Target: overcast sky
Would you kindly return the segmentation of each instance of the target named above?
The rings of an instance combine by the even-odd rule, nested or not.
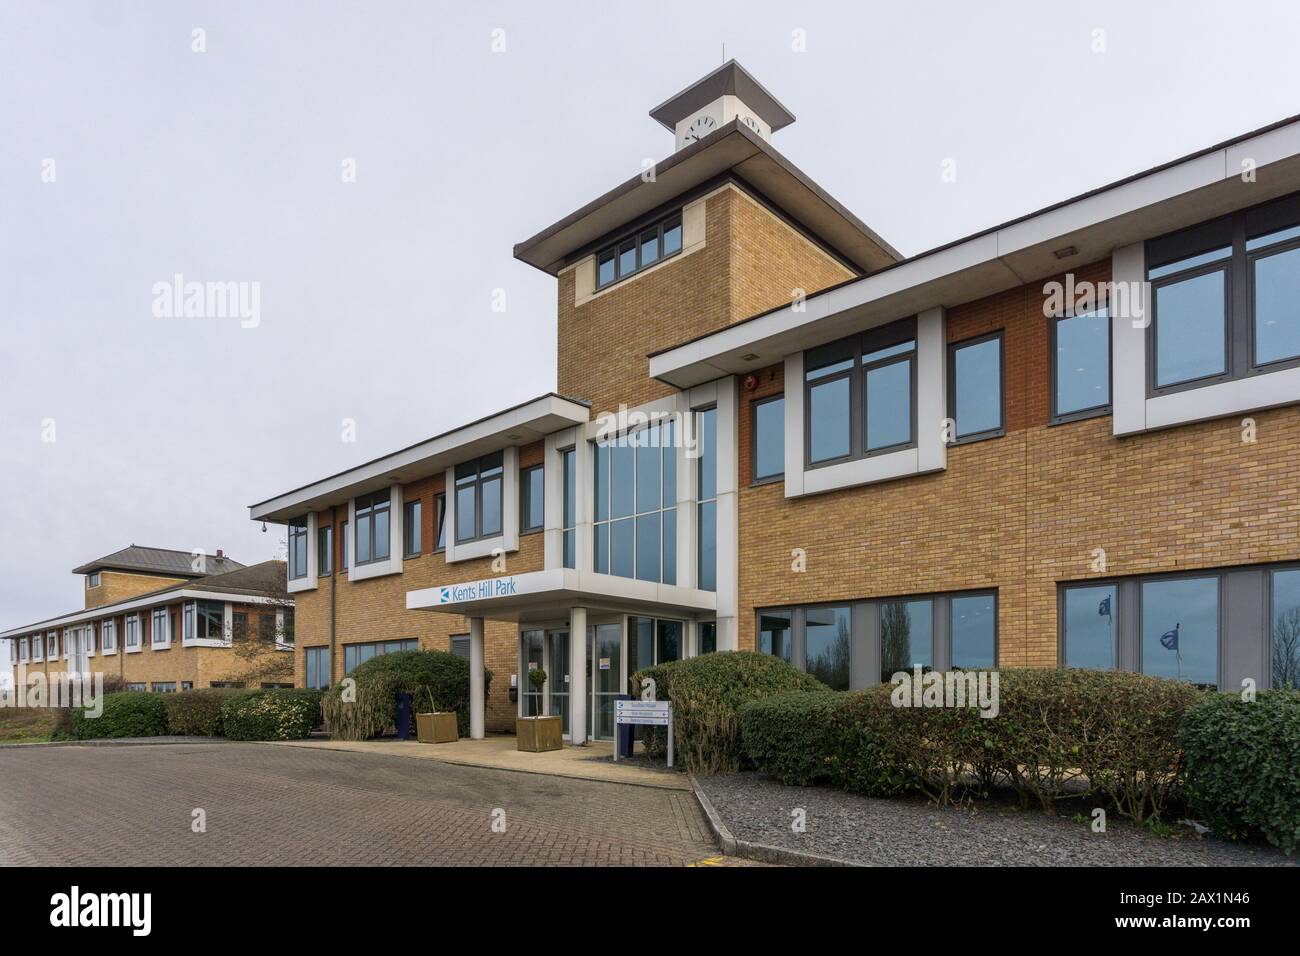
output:
[[[0,500],[5,501],[0,568],[0,629],[81,607],[82,585],[71,567],[128,545],[218,549],[248,564],[278,555],[282,534],[249,523],[245,506],[553,389],[555,381],[554,279],[511,259],[511,247],[672,150],[672,137],[646,111],[722,63],[723,45],[799,117],[773,141],[791,160],[902,252],[910,255],[1300,111],[1295,50],[1300,4],[1180,2],[972,3],[621,3],[25,2],[0,0]],[[154,286],[179,274],[189,280],[259,284],[258,320],[156,317]],[[941,180],[943,160],[956,160],[956,183]],[[492,312],[493,290],[504,289],[506,312]],[[355,442],[343,441],[343,420],[355,421]]]

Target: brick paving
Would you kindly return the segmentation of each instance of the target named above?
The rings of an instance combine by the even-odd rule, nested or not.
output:
[[[664,865],[717,865],[719,854],[692,793],[462,766],[390,756],[232,743],[123,747],[0,747],[0,865]],[[193,810],[206,810],[206,833],[192,832]],[[497,811],[503,811],[504,832],[493,832]]]

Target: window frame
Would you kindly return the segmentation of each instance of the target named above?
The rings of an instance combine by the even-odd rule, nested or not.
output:
[[[106,618],[100,622],[100,641],[101,653],[105,656],[117,653],[117,631],[115,618]]]
[[[577,569],[577,523],[576,519],[577,507],[577,445],[573,445],[558,450],[561,485],[561,565],[566,568]]]
[[[545,495],[545,475],[544,464],[538,464],[522,467],[519,471],[519,489],[520,497],[519,523],[520,535],[540,532],[544,529]],[[542,494],[541,507],[542,513],[536,516],[536,522],[532,523],[530,492],[529,484],[531,475],[538,472],[542,477]]]
[[[361,530],[364,518],[370,557],[365,560],[355,559],[355,566],[359,568],[370,565],[384,563],[391,560],[392,509],[391,504],[392,494],[391,489],[382,489],[365,495],[357,496],[353,503],[353,516],[355,520],[354,534]],[[385,552],[381,557],[378,553],[377,545],[380,540],[376,533],[376,517],[380,514],[386,514],[388,518],[388,533],[384,542]],[[356,546],[354,542],[354,556],[356,553]]]
[[[423,552],[422,527],[423,500],[418,497],[403,501],[403,559],[411,559],[419,557]]]
[[[87,576],[87,588],[96,588],[101,586],[102,582],[101,571],[92,571]]]
[[[172,641],[170,615],[168,607],[151,608],[149,618],[149,626],[150,638],[149,645],[151,649],[164,648],[170,648]],[[159,640],[159,630],[158,623],[161,619],[162,625],[161,631],[164,635],[164,640]]]
[[[1006,362],[1004,329],[1000,329],[948,343],[946,359],[947,416],[953,423],[953,438],[948,443],[949,447],[1002,437],[1006,435]],[[999,381],[999,425],[995,428],[958,437],[957,432],[956,386],[957,382],[956,353],[964,348],[973,347],[995,339],[998,343]]]
[[[309,563],[308,559],[310,543],[306,541],[309,525],[309,517],[305,515],[300,518],[292,519],[288,522],[287,537],[287,567],[288,579],[292,581],[307,579]],[[304,541],[302,564],[301,568],[296,568],[296,540],[301,537]]]
[[[318,525],[316,546],[317,552],[317,572],[318,576],[333,574],[334,570],[334,528],[332,524]]]
[[[391,653],[400,653],[406,651],[419,650],[419,639],[412,637],[346,643],[341,645],[343,651],[345,676],[365,661],[361,660],[356,661],[350,668],[348,664],[349,652],[359,648],[374,647],[381,647],[395,643],[403,645],[409,644],[413,647],[400,647],[395,651],[387,651],[377,652],[364,659],[368,660]]]
[[[1274,619],[1277,611],[1276,584],[1276,576],[1281,573],[1300,572],[1300,562],[1279,562],[1268,566],[1265,570],[1265,621],[1268,629],[1266,646],[1267,664],[1270,688],[1279,689],[1276,678],[1274,655],[1276,634],[1274,628]],[[1299,683],[1296,689],[1300,689]]]
[[[1114,384],[1113,331],[1109,303],[1097,303],[1095,309],[1080,313],[1068,308],[1063,315],[1048,317],[1049,328],[1050,408],[1049,425],[1056,425],[1098,417],[1102,417],[1113,414]],[[1105,403],[1062,413],[1058,407],[1058,387],[1059,369],[1058,331],[1060,322],[1075,318],[1083,318],[1105,312],[1107,359],[1107,399]]]
[[[678,433],[683,425],[673,418],[652,419],[647,424],[632,428],[606,439],[590,440],[593,518],[590,526],[591,564],[594,573],[636,581],[674,586],[679,583],[679,571],[676,552],[679,500],[665,501],[665,485],[667,481],[666,452],[671,452],[673,472],[672,482],[674,494],[679,492],[676,472],[680,459],[681,438]],[[631,510],[627,515],[614,515],[614,449],[619,447],[630,449],[631,483],[628,490]],[[651,447],[657,450],[658,507],[640,510],[640,450]],[[640,573],[640,526],[643,518],[658,517],[658,559],[655,578],[643,578]],[[628,523],[631,534],[631,574],[626,576],[614,572],[614,527]],[[597,539],[602,532],[605,536],[607,564],[603,571],[596,567]],[[602,490],[607,497],[604,519],[595,520],[597,509],[594,495]],[[655,445],[644,444],[637,436],[647,433],[652,429],[656,430]],[[671,519],[674,549],[667,551],[665,527]],[[604,445],[606,471],[603,480],[596,477],[602,461],[599,448]],[[672,575],[672,582],[665,581],[670,560]],[[568,449],[572,452],[576,479],[576,449]],[[714,406],[694,411],[708,411]],[[574,534],[576,558],[576,527]],[[665,430],[671,432],[665,439]]]
[[[751,486],[756,486],[784,482],[784,445],[785,441],[784,410],[785,393],[783,391],[754,399],[750,402],[751,408]],[[782,402],[781,431],[782,447],[781,470],[772,474],[760,476],[758,472],[758,459],[759,439],[758,416],[760,407],[777,401]]]
[[[683,206],[660,218],[625,232],[612,242],[602,244],[593,255],[594,263],[594,291],[600,292],[673,258],[681,254],[685,246]],[[652,229],[656,231],[655,243],[659,253],[656,258],[648,262],[642,260],[642,237]],[[620,251],[629,239],[635,243],[635,266],[625,274],[620,267]],[[672,228],[673,220],[683,234],[676,250],[664,254],[664,234]],[[614,276],[609,281],[602,283],[600,279],[600,264],[606,253],[613,256]]]
[[[457,546],[485,540],[493,540],[503,537],[505,526],[505,451],[496,451],[457,464],[453,469],[452,507],[457,509],[457,519],[455,523],[455,537]],[[491,532],[483,532],[484,476],[484,461],[499,457],[499,462],[490,466],[489,471],[496,470],[498,474],[489,476],[487,480],[498,482],[498,509],[501,519],[501,527]],[[474,534],[463,538],[458,506],[459,491],[463,488],[472,488],[474,493]],[[474,478],[463,478],[457,472],[471,465],[475,466]]]
[[[304,647],[304,686],[311,689],[328,689],[332,683],[332,663],[329,645]],[[323,684],[319,683],[321,677],[320,673],[322,666],[325,671]],[[311,682],[314,669],[317,683]]]
[[[434,494],[435,522],[434,532],[435,536],[433,553],[441,553],[446,551],[446,491]]]

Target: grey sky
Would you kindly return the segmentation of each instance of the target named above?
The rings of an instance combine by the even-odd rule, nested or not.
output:
[[[276,555],[281,536],[246,521],[247,505],[554,388],[554,281],[512,259],[510,247],[671,151],[672,139],[646,111],[722,62],[722,44],[799,117],[774,145],[901,251],[909,255],[1300,111],[1294,59],[1300,4],[1196,3],[653,3],[43,3],[2,0],[0,23],[0,491],[6,507],[0,562],[0,627],[16,626],[81,606],[73,565],[132,543],[185,549],[221,547],[247,564]],[[194,280],[260,282],[260,325],[242,329],[237,319],[155,319],[152,286],[178,273]],[[206,53],[191,53],[192,29],[206,29]],[[356,443],[340,440],[342,419],[356,420]],[[940,163],[956,160],[957,182],[941,181]],[[341,182],[342,162],[355,158],[357,182]],[[806,31],[806,53],[791,51],[794,29]],[[490,51],[495,28],[505,30],[506,52]],[[490,310],[496,288],[505,289],[506,313]],[[42,182],[42,162],[52,157],[57,180]],[[1105,53],[1093,53],[1094,29],[1105,30]]]

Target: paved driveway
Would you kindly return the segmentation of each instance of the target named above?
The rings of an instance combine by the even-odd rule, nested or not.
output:
[[[460,766],[400,757],[236,743],[193,743],[150,746],[42,747],[0,748],[0,864],[119,865],[277,865],[687,865],[719,856],[692,793]],[[195,810],[204,810],[206,832],[194,832]]]

